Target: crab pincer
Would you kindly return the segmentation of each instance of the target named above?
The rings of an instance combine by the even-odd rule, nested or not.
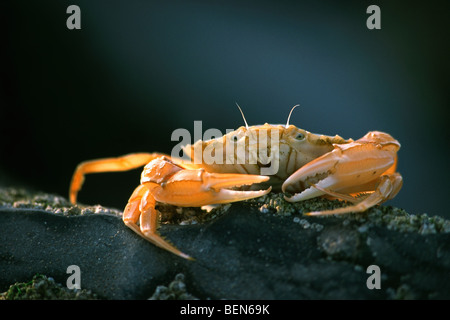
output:
[[[124,211],[123,216],[124,223],[134,231],[152,243],[181,257],[188,259],[193,259],[179,250],[162,238],[157,232],[160,214],[155,207],[158,202],[184,207],[198,207],[206,205],[236,202],[261,196],[270,192],[271,188],[258,191],[243,191],[226,189],[259,183],[266,182],[270,177],[257,175],[230,174],[212,173],[207,172],[203,169],[185,169],[176,164],[166,157],[161,157],[153,160],[145,166],[141,178],[141,183],[132,194]]]
[[[343,145],[335,145],[333,150],[315,159],[295,172],[284,183],[281,190],[295,193],[290,197],[285,196],[286,200],[292,202],[302,201],[320,196],[327,196],[351,202],[355,205],[330,210],[309,212],[305,215],[319,215],[342,214],[353,212],[363,212],[371,207],[393,198],[400,191],[403,181],[402,176],[396,172],[397,162],[397,152],[400,147],[400,143],[387,133],[376,131],[372,131],[356,141]]]

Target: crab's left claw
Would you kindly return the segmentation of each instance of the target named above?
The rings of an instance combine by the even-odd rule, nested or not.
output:
[[[331,210],[310,212],[306,215],[342,214],[352,212],[362,212],[371,207],[393,198],[400,190],[402,186],[402,176],[396,172],[397,158],[396,154],[400,146],[399,142],[387,133],[372,131],[356,141],[343,145],[336,145],[332,151],[319,157],[302,167],[286,179],[282,187],[283,192],[295,193],[290,197],[285,196],[286,200],[290,202],[301,201],[316,197],[325,195],[355,203],[355,205]],[[354,195],[359,195],[355,199]]]
[[[376,184],[375,191],[366,195],[359,203],[356,199],[348,199],[351,202],[355,203],[354,205],[333,209],[332,210],[316,211],[305,213],[305,215],[311,216],[320,215],[343,214],[353,212],[363,212],[371,207],[393,198],[400,190],[402,186],[402,176],[398,173],[392,173],[394,174],[384,175],[377,179]],[[321,190],[324,192],[332,196],[343,199],[347,199],[346,196],[327,190]]]

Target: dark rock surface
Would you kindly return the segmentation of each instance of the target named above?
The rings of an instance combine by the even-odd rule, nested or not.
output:
[[[187,225],[163,224],[159,232],[184,252],[194,257],[196,261],[187,261],[152,245],[139,237],[125,226],[119,217],[102,213],[76,216],[60,215],[40,209],[6,206],[0,207],[0,292],[6,291],[12,283],[29,281],[37,273],[46,275],[65,285],[68,278],[67,268],[71,265],[79,265],[81,272],[81,288],[89,290],[102,299],[147,299],[153,296],[157,287],[168,284],[180,273],[184,275],[184,283],[189,294],[200,299],[421,299],[450,299],[450,223],[438,217],[416,216],[402,212],[398,213],[400,220],[391,218],[392,208],[380,207],[359,215],[319,217],[304,217],[300,208],[287,215],[279,214],[280,206],[274,206],[274,199],[263,205],[255,201],[235,203],[223,214],[211,221]],[[372,274],[365,272],[370,265],[378,265],[381,273],[381,289],[368,289],[366,282]],[[304,205],[315,205],[306,201]]]
[[[97,299],[97,296],[88,290],[82,289],[70,289],[66,286],[55,282],[53,278],[38,274],[36,274],[31,281],[25,282],[17,282],[9,287],[8,291],[0,294],[0,300],[90,300]]]

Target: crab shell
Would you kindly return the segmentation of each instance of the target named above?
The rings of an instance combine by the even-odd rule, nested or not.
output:
[[[346,144],[354,141],[350,139],[344,139],[338,135],[332,136],[315,134],[292,125],[287,126],[281,125],[273,125],[267,124],[248,127],[243,126],[234,131],[220,137],[205,141],[199,140],[192,145],[187,145],[182,148],[185,153],[194,163],[196,168],[203,168],[206,172],[227,173],[235,173],[270,176],[270,180],[264,184],[269,184],[275,189],[280,189],[283,182],[297,170],[313,160],[333,150],[335,144]]]

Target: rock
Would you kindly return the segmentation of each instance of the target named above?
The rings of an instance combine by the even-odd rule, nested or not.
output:
[[[4,244],[1,248],[0,277],[0,291],[4,291],[6,285],[16,282],[26,282],[36,273],[52,276],[57,282],[65,284],[69,275],[66,269],[73,264],[79,266],[81,271],[81,288],[89,289],[102,298],[119,299],[147,298],[157,285],[174,277],[170,274],[173,261],[161,250],[156,250],[147,241],[136,238],[134,233],[123,227],[123,223],[120,218],[103,214],[71,217],[60,216],[40,210],[28,209],[7,209],[0,212],[0,241]]]
[[[32,280],[26,283],[16,283],[9,288],[7,292],[0,294],[0,300],[59,300],[63,299],[66,300],[74,300],[97,299],[97,296],[88,290],[72,290],[55,282],[53,278],[49,278],[39,274],[34,276]]]
[[[163,285],[157,286],[156,290],[152,296],[149,300],[196,300],[196,297],[187,292],[185,282],[184,284],[185,279],[183,274],[180,273],[175,276],[175,278],[167,287]]]
[[[11,284],[30,281],[36,273],[47,275],[65,286],[68,277],[67,268],[71,265],[79,265],[81,272],[81,288],[86,289],[103,299],[163,299],[167,298],[234,299],[450,299],[450,222],[442,218],[410,215],[401,209],[384,206],[373,208],[364,213],[341,216],[308,217],[301,214],[318,208],[341,206],[342,202],[317,199],[291,204],[284,201],[282,195],[272,194],[261,198],[219,207],[211,212],[212,220],[197,209],[161,208],[172,212],[165,217],[176,215],[180,224],[167,223],[161,225],[159,232],[184,252],[194,257],[195,261],[185,260],[152,245],[127,228],[117,215],[117,211],[101,207],[73,207],[63,198],[10,190],[0,192],[0,292],[7,291]],[[373,280],[372,272],[366,273],[371,264],[379,267],[381,289],[369,289],[367,283]],[[192,215],[199,212],[203,214],[198,222]]]

